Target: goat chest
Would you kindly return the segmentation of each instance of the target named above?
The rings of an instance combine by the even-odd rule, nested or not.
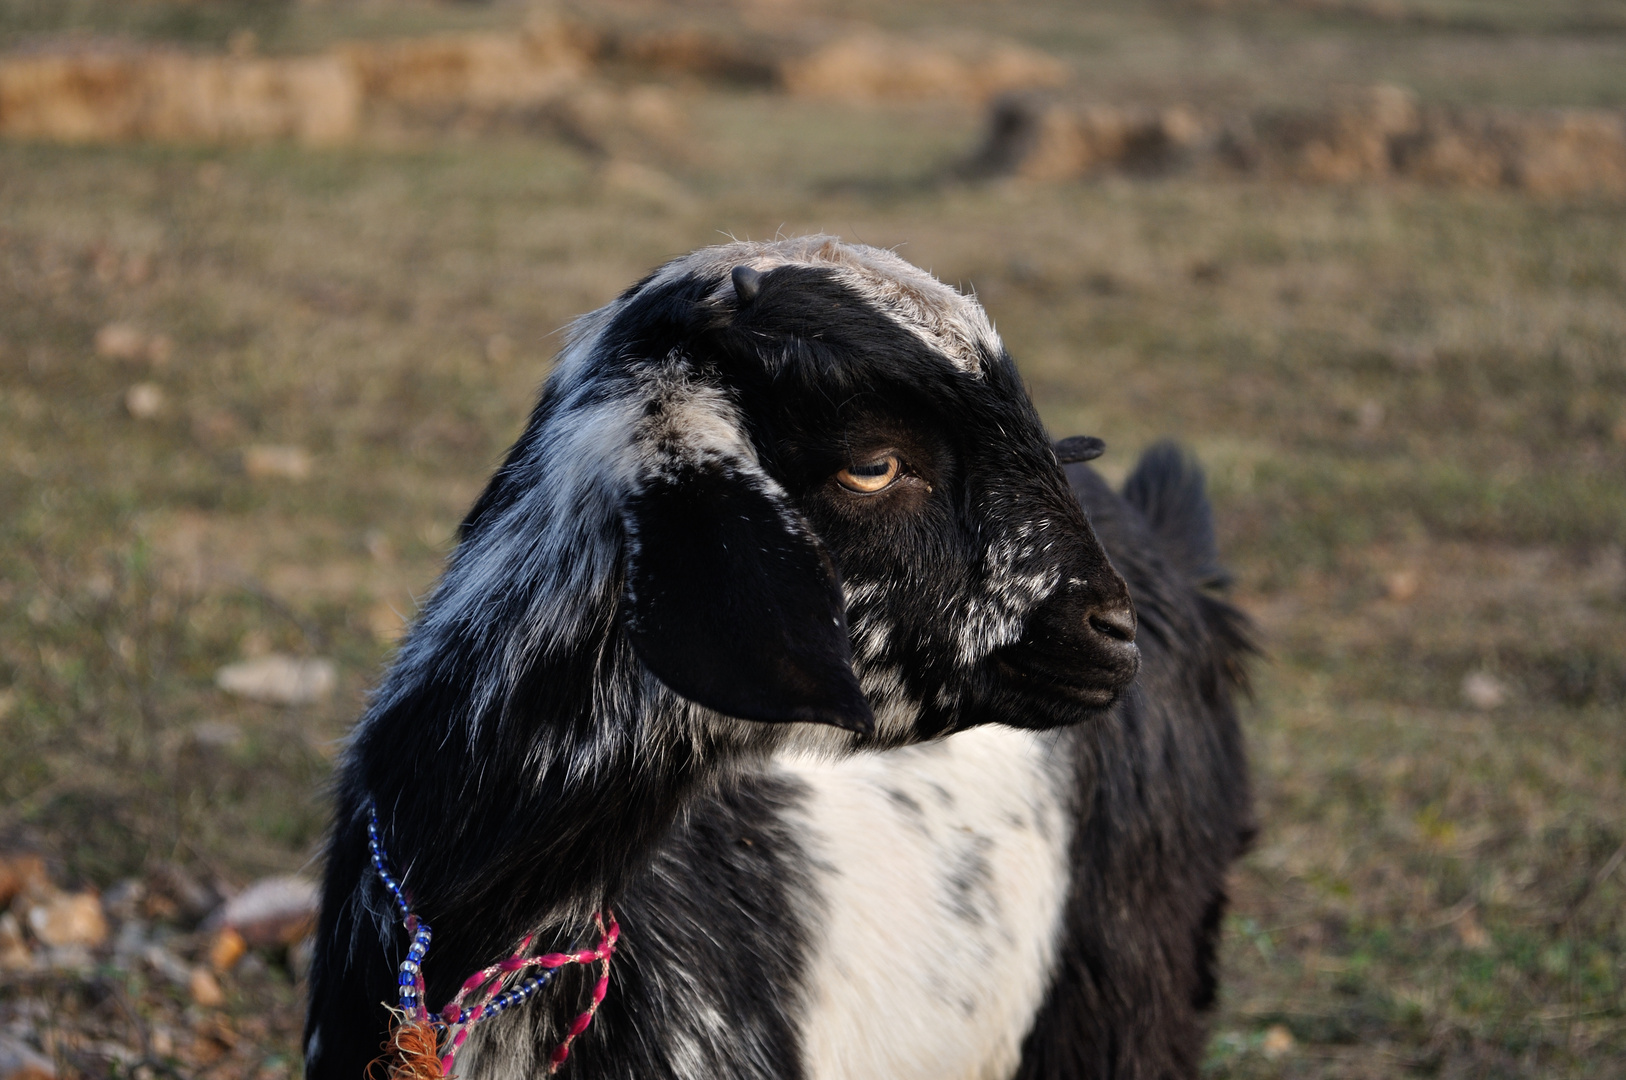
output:
[[[691,809],[619,906],[624,934],[613,991],[571,1071],[577,1076],[636,1076],[654,1046],[665,1074],[684,1080],[750,1076],[840,1080],[863,1078],[998,1080],[1012,1075],[1048,984],[1069,885],[1068,857],[1076,735],[984,727],[918,746],[840,759],[785,754],[734,776]],[[472,1040],[458,1064],[465,1080],[522,1075],[540,1064],[535,1018],[521,1015],[490,1026]],[[640,1047],[620,1043],[636,1033]]]

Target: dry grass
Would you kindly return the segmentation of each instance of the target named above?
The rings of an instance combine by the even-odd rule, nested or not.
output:
[[[1270,650],[1249,713],[1265,832],[1240,871],[1210,1073],[1225,1077],[1618,1076],[1626,1062],[1626,869],[1599,876],[1626,839],[1626,484],[1626,206],[1387,186],[1311,188],[1197,180],[963,187],[926,182],[976,143],[978,117],[953,104],[855,108],[681,84],[668,90],[688,118],[691,148],[606,164],[548,138],[473,137],[325,150],[0,147],[0,775],[0,846],[37,846],[65,879],[104,887],[172,861],[230,882],[301,866],[315,849],[330,755],[387,652],[397,618],[431,582],[453,525],[520,424],[561,326],[666,257],[717,238],[822,229],[888,246],[983,296],[1057,434],[1099,433],[1120,476],[1139,445],[1172,431],[1210,466],[1225,550]],[[1523,7],[1483,3],[1478,17],[1520,21],[1512,34],[1471,33],[1313,11],[999,7],[1004,33],[1041,36],[1120,98],[1184,100],[1222,59],[1186,64],[1204,42],[1229,41],[1231,60],[1325,56],[1328,89],[1386,40],[1402,67],[1438,46],[1448,99],[1620,105],[1620,37],[1531,32]],[[207,1032],[226,1015],[234,1047],[209,1075],[290,1072],[296,987],[274,966],[269,990],[231,981],[223,1015],[103,971],[90,982],[0,982],[0,1011],[32,997],[82,1009],[119,1038],[119,994],[152,1022]],[[242,703],[213,687],[219,665],[269,650],[337,659],[341,690],[330,703],[298,709]],[[117,321],[173,344],[99,357],[97,331]],[[1496,679],[1504,701],[1480,710],[1462,696],[1470,673]],[[276,31],[304,41],[328,32],[297,8]],[[266,446],[303,449],[310,471],[267,467]],[[1492,94],[1476,82],[1493,63],[1525,56],[1506,70]],[[155,408],[130,415],[135,384],[157,388]],[[1275,74],[1229,84],[1268,100]],[[926,16],[902,3],[882,14],[896,28]],[[424,6],[410,18],[478,21]],[[1554,13],[1617,12],[1575,2]]]

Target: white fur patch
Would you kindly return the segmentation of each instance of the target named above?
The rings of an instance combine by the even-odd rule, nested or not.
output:
[[[1023,1040],[1050,982],[1068,882],[1068,778],[1054,764],[1056,735],[990,727],[964,732],[938,742],[838,760],[779,758],[778,766],[810,791],[795,821],[812,858],[816,887],[802,1037],[808,1080],[1000,1080],[1016,1069]]]
[[[959,614],[956,645],[958,662],[967,667],[975,665],[995,649],[1016,643],[1030,612],[1054,591],[1060,580],[1059,569],[1037,559],[1040,554],[1048,555],[1053,543],[1042,537],[1050,523],[1042,518],[1037,523],[1025,522],[1016,527],[1011,536],[1000,537],[990,544],[984,555],[985,576],[981,594],[968,598]]]
[[[666,265],[651,283],[651,287],[690,274],[712,273],[724,276],[717,297],[731,296],[733,287],[727,276],[734,266],[746,265],[763,272],[786,265],[815,266],[834,270],[841,281],[919,339],[948,358],[956,367],[970,374],[981,375],[984,354],[998,357],[1004,347],[981,305],[888,250],[841,242],[823,234],[766,242],[737,242],[704,249]]]

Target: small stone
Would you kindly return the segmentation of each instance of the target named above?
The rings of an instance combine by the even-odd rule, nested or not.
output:
[[[1382,403],[1374,399],[1367,399],[1361,403],[1357,411],[1357,426],[1363,433],[1370,434],[1375,433],[1382,425],[1385,418],[1385,409]]]
[[[269,654],[222,667],[216,674],[216,685],[228,693],[251,700],[282,705],[309,705],[325,700],[331,696],[337,685],[337,670],[332,661],[324,659],[302,659],[280,654]]]
[[[131,386],[125,393],[125,407],[132,418],[139,420],[151,420],[159,416],[164,410],[166,403],[166,396],[162,388],[153,383],[143,382]]]
[[[1267,1058],[1276,1059],[1292,1051],[1296,1045],[1293,1035],[1285,1025],[1275,1024],[1266,1029],[1260,1047],[1262,1052]]]
[[[377,529],[371,529],[364,535],[363,542],[368,554],[377,562],[383,564],[393,563],[396,555],[393,544],[385,533]]]
[[[1486,671],[1480,670],[1468,673],[1464,678],[1461,687],[1462,696],[1471,706],[1482,711],[1489,711],[1498,708],[1506,702],[1508,692],[1505,685],[1493,675]]]
[[[128,969],[142,956],[149,944],[148,937],[149,927],[142,919],[131,917],[121,923],[113,941],[113,960],[115,965],[123,969]]]
[[[303,448],[287,445],[255,445],[244,450],[243,460],[245,472],[253,479],[282,479],[300,481],[307,479],[312,471],[311,457]]]
[[[152,944],[142,951],[142,958],[151,969],[178,986],[189,986],[191,979],[191,969],[172,953],[160,945]]]
[[[294,944],[309,934],[314,927],[318,903],[318,887],[307,878],[291,875],[260,879],[226,903],[211,919],[212,923],[235,930],[251,948]]]
[[[56,1074],[53,1062],[21,1041],[6,1035],[0,1035],[0,1080],[54,1080]]]
[[[109,934],[109,928],[98,896],[92,892],[57,894],[31,907],[28,912],[28,925],[34,936],[47,946],[56,947],[72,946],[95,947],[105,942]]]
[[[1419,576],[1414,570],[1402,569],[1387,574],[1384,579],[1385,592],[1388,598],[1398,603],[1408,602],[1416,596],[1419,588]]]
[[[215,971],[224,972],[231,970],[245,954],[248,946],[242,935],[234,927],[226,926],[218,930],[211,942],[209,950],[209,961]]]
[[[104,359],[126,362],[143,360],[147,355],[148,337],[140,328],[128,323],[115,322],[105,325],[96,333],[94,345],[96,354]]]
[[[1456,934],[1463,947],[1473,951],[1483,951],[1491,946],[1491,938],[1473,912],[1469,911],[1454,924]]]
[[[225,1003],[225,994],[214,974],[204,967],[196,967],[189,973],[188,990],[194,1002],[205,1008],[218,1008]]]

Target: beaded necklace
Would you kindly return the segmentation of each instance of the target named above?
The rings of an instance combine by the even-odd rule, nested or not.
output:
[[[439,1080],[450,1076],[455,1058],[474,1026],[524,1002],[548,983],[557,970],[569,964],[599,964],[600,970],[588,1008],[573,1019],[562,1042],[550,1053],[548,1073],[556,1073],[568,1057],[572,1042],[588,1028],[607,992],[610,960],[618,943],[619,926],[609,909],[593,918],[600,939],[594,948],[570,952],[526,956],[535,934],[528,934],[508,958],[470,975],[450,1002],[437,1015],[428,1010],[422,966],[432,939],[431,927],[412,912],[407,893],[391,871],[389,857],[381,841],[376,806],[369,806],[368,832],[370,859],[380,880],[395,902],[412,943],[398,970],[398,1007],[390,1010],[394,1019],[384,1056],[374,1063],[386,1065],[386,1080]],[[502,990],[503,983],[533,967],[537,972]]]

